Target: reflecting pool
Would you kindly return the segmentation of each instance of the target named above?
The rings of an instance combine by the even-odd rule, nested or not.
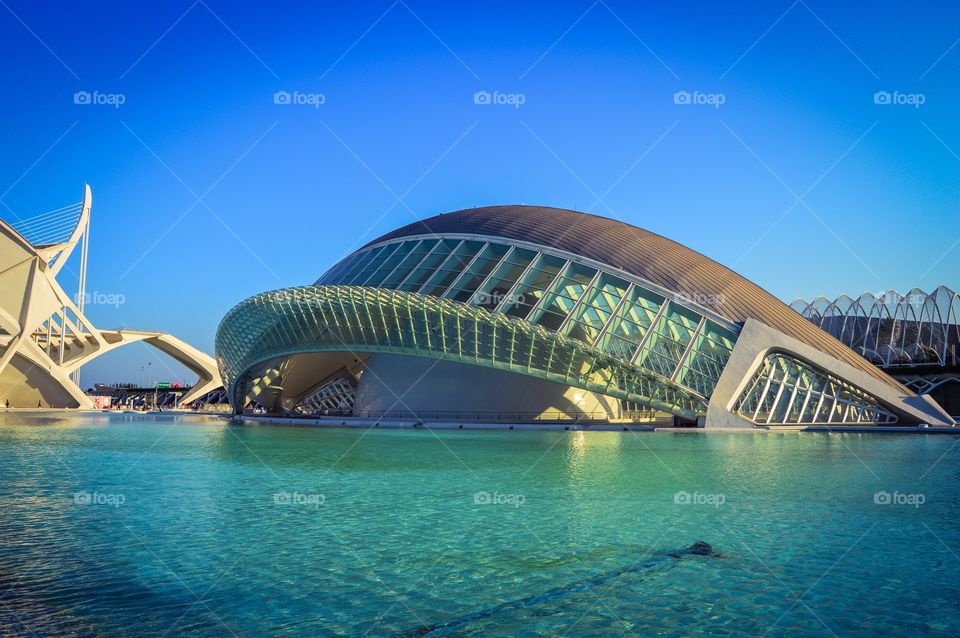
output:
[[[231,635],[684,636],[689,635],[960,635],[960,475],[960,438],[942,435],[649,433],[342,429],[237,425],[213,417],[5,415],[0,422],[0,635]],[[698,540],[710,545],[713,553],[690,551]]]

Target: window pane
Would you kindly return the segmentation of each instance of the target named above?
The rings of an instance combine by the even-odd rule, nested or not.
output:
[[[579,264],[568,262],[567,266],[556,279],[540,308],[533,315],[530,320],[541,325],[545,325],[541,321],[539,316],[549,312],[557,314],[566,315],[572,310],[577,301],[583,294],[596,272],[595,270]]]
[[[516,248],[511,251],[497,268],[482,289],[477,291],[471,301],[474,305],[478,305],[492,311],[496,309],[505,299],[507,294],[536,255],[534,251]]]
[[[617,315],[611,323],[599,347],[618,356],[623,356],[626,350],[630,350],[629,359],[633,355],[648,330],[660,307],[664,301],[663,297],[634,285],[628,296]]]
[[[460,242],[457,240],[442,240],[435,245],[432,251],[416,268],[407,279],[400,287],[401,290],[410,291],[416,291],[433,275],[436,270],[449,256],[453,248],[457,246]]]
[[[352,268],[349,274],[342,279],[342,283],[357,285],[372,273],[378,266],[381,255],[385,256],[388,251],[391,252],[398,246],[394,245],[384,246],[367,251],[357,265]]]
[[[566,262],[562,259],[552,256],[540,254],[522,281],[517,287],[512,295],[513,299],[509,300],[501,307],[501,311],[516,317],[526,317],[553,282],[557,274]]]
[[[496,244],[487,244],[470,267],[454,284],[453,288],[445,294],[445,297],[461,302],[468,302],[489,274],[509,250],[508,246]]]
[[[679,382],[707,397],[711,395],[728,360],[733,348],[736,338],[732,333],[710,321],[707,321],[695,344],[688,361],[678,377]]]
[[[424,258],[436,243],[436,240],[426,240],[417,243],[411,250],[398,264],[394,269],[380,285],[380,287],[387,288],[394,288],[400,284]]]
[[[700,320],[700,315],[684,307],[670,303],[647,342],[638,360],[638,364],[666,377],[672,376]]]
[[[628,286],[627,282],[608,274],[602,274],[598,279],[596,285],[588,292],[576,313],[571,319],[565,332],[570,336],[589,343],[593,343],[619,303]]]
[[[387,247],[371,266],[376,266],[374,270],[369,271],[365,268],[361,274],[356,280],[354,284],[374,287],[378,285],[411,249],[416,242],[401,242]]]
[[[475,241],[463,241],[453,252],[449,258],[442,262],[438,271],[430,277],[423,288],[422,293],[436,296],[443,294],[482,248],[485,244]]]

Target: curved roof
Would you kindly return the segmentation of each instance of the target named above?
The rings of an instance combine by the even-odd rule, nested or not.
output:
[[[670,239],[610,218],[559,208],[519,205],[474,208],[438,215],[406,225],[370,242],[367,246],[394,239],[415,235],[460,233],[503,238],[532,243],[561,250],[609,265],[686,296],[734,322],[741,323],[751,316],[902,391],[910,392],[838,340],[823,331],[765,290],[726,267]]]

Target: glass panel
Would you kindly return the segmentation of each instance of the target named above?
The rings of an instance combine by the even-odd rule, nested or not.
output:
[[[533,251],[519,248],[514,248],[499,265],[485,285],[474,295],[470,302],[481,307],[493,311],[503,302],[511,303],[505,297],[537,254]]]
[[[570,262],[553,284],[549,293],[530,321],[554,330],[558,328],[557,317],[562,317],[560,324],[573,308],[578,299],[582,296],[596,272],[596,270],[580,264]]]
[[[387,279],[379,286],[385,288],[396,288],[428,254],[432,248],[436,245],[437,240],[432,239],[422,241],[417,244],[388,276]]]
[[[461,302],[468,302],[489,274],[509,250],[508,246],[497,244],[487,244],[467,271],[460,276],[444,297]]]
[[[767,356],[739,401],[737,412],[756,423],[783,424],[839,423],[890,424],[896,423],[898,417],[880,406],[874,398],[858,389],[849,386],[830,374],[786,355],[773,354]]]
[[[352,285],[366,285],[366,282],[372,278],[382,267],[385,261],[391,258],[403,244],[397,243],[384,246],[382,251],[373,258],[365,263],[351,282]]]
[[[416,241],[408,241],[400,243],[396,248],[388,257],[377,259],[380,263],[379,267],[371,274],[366,278],[363,284],[357,284],[372,287],[378,287],[381,283],[389,274],[409,253],[420,242]]]
[[[387,250],[391,251],[396,248],[395,244],[390,246],[383,246],[369,250],[363,254],[356,264],[351,267],[350,271],[340,278],[339,282],[345,285],[350,284],[354,284],[357,279],[368,276],[377,266],[379,257]]]
[[[701,316],[691,310],[675,304],[670,303],[647,342],[638,360],[639,365],[659,374],[668,377],[672,375],[699,323]]]
[[[626,281],[608,274],[601,274],[594,286],[586,296],[564,331],[568,335],[589,344],[594,342],[618,305],[629,285]]]
[[[539,254],[521,282],[517,285],[511,295],[512,299],[508,299],[500,306],[499,310],[509,315],[522,318],[526,317],[552,283],[558,273],[565,263],[563,259],[543,254]]]
[[[707,321],[682,372],[678,377],[678,381],[706,397],[711,395],[728,360],[737,338],[731,332],[719,326],[711,321]]]
[[[464,241],[453,251],[450,257],[441,264],[439,270],[430,277],[421,291],[424,294],[438,296],[444,293],[484,246],[483,242],[471,241]]]
[[[378,252],[379,248],[367,252],[352,255],[342,262],[342,268],[338,268],[336,273],[325,281],[340,282],[347,280],[356,274],[356,273],[361,266],[364,260],[371,257],[371,253]]]
[[[438,267],[448,258],[452,250],[461,242],[458,240],[442,240],[437,243],[432,251],[416,268],[411,274],[406,281],[399,286],[399,290],[410,291],[418,291],[423,284],[433,275]]]
[[[602,349],[624,359],[631,359],[642,341],[664,300],[661,296],[634,285],[626,301],[612,322],[598,345]]]

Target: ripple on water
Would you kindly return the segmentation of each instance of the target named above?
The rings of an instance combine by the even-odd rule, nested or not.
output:
[[[388,635],[449,623],[438,635],[751,636],[767,633],[801,636],[899,634],[958,635],[960,626],[955,604],[960,586],[960,505],[953,437],[780,434],[691,436],[628,433],[329,430],[235,426],[216,419],[55,417],[0,426],[0,633],[52,635],[230,635]],[[694,556],[657,563],[669,553],[703,538],[725,555],[724,559]],[[925,495],[922,507],[876,504],[873,496],[880,491]],[[676,494],[724,497],[720,504],[677,504]],[[76,503],[77,493],[113,497],[113,503]]]

